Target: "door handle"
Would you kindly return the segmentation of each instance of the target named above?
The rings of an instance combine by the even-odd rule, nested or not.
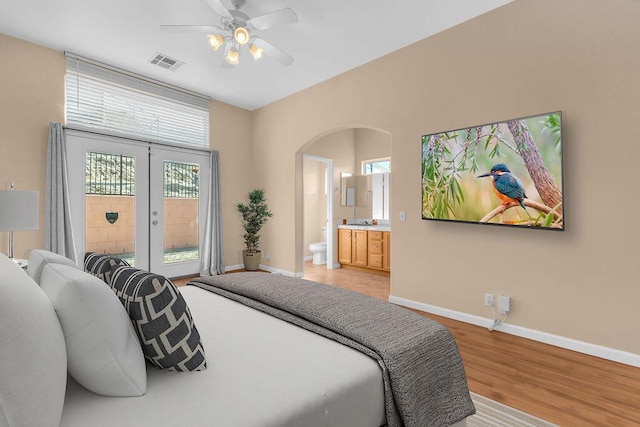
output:
[[[158,221],[157,220],[153,220],[155,221],[152,221],[153,226],[154,225],[158,225]]]

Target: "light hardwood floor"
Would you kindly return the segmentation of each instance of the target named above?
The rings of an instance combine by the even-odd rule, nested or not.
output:
[[[442,323],[450,329],[458,344],[467,375],[470,390],[482,395],[562,426],[640,426],[640,369],[498,332],[491,332],[484,328],[416,311]],[[357,291],[384,300],[388,300],[390,291],[388,273],[353,267],[330,270],[306,261],[304,278]],[[184,279],[176,283],[183,284],[189,281]]]

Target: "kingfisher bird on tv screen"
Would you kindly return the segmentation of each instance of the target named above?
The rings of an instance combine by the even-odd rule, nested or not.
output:
[[[556,230],[564,230],[562,172],[562,144],[561,111],[426,135],[422,136],[422,219],[456,221]]]

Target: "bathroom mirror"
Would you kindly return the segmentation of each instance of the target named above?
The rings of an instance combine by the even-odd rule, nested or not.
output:
[[[388,220],[390,216],[389,210],[390,206],[390,173],[378,173],[374,174],[353,176],[343,172],[341,175],[341,200],[340,204],[343,206],[350,206],[354,208],[353,217],[362,217]],[[355,207],[362,208],[369,208],[370,211],[359,209],[356,216]]]
[[[341,176],[341,205],[343,206],[366,207],[370,205],[371,194],[370,185],[370,175],[351,176],[350,174],[342,173]]]
[[[355,180],[350,173],[341,172],[341,206],[355,206]]]
[[[370,185],[371,179],[371,175],[359,175],[355,177],[356,183],[355,182],[356,190],[356,206],[361,207],[366,207],[370,205],[369,201],[371,197]]]

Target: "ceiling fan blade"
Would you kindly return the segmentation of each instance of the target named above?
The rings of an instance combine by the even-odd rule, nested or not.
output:
[[[248,24],[259,30],[267,29],[275,26],[296,23],[298,22],[298,18],[295,12],[289,8],[284,8],[273,12],[252,18],[248,22]]]
[[[222,0],[206,0],[208,5],[220,16],[224,18],[232,18],[231,14],[227,8],[221,1]]]
[[[219,27],[211,25],[161,25],[160,27],[162,31],[166,32],[175,33],[194,32],[212,34],[219,33],[224,30]]]
[[[255,37],[253,41],[259,48],[263,49],[265,54],[275,59],[279,62],[286,66],[292,65],[294,61],[294,58],[286,53],[267,42],[259,37]]]

